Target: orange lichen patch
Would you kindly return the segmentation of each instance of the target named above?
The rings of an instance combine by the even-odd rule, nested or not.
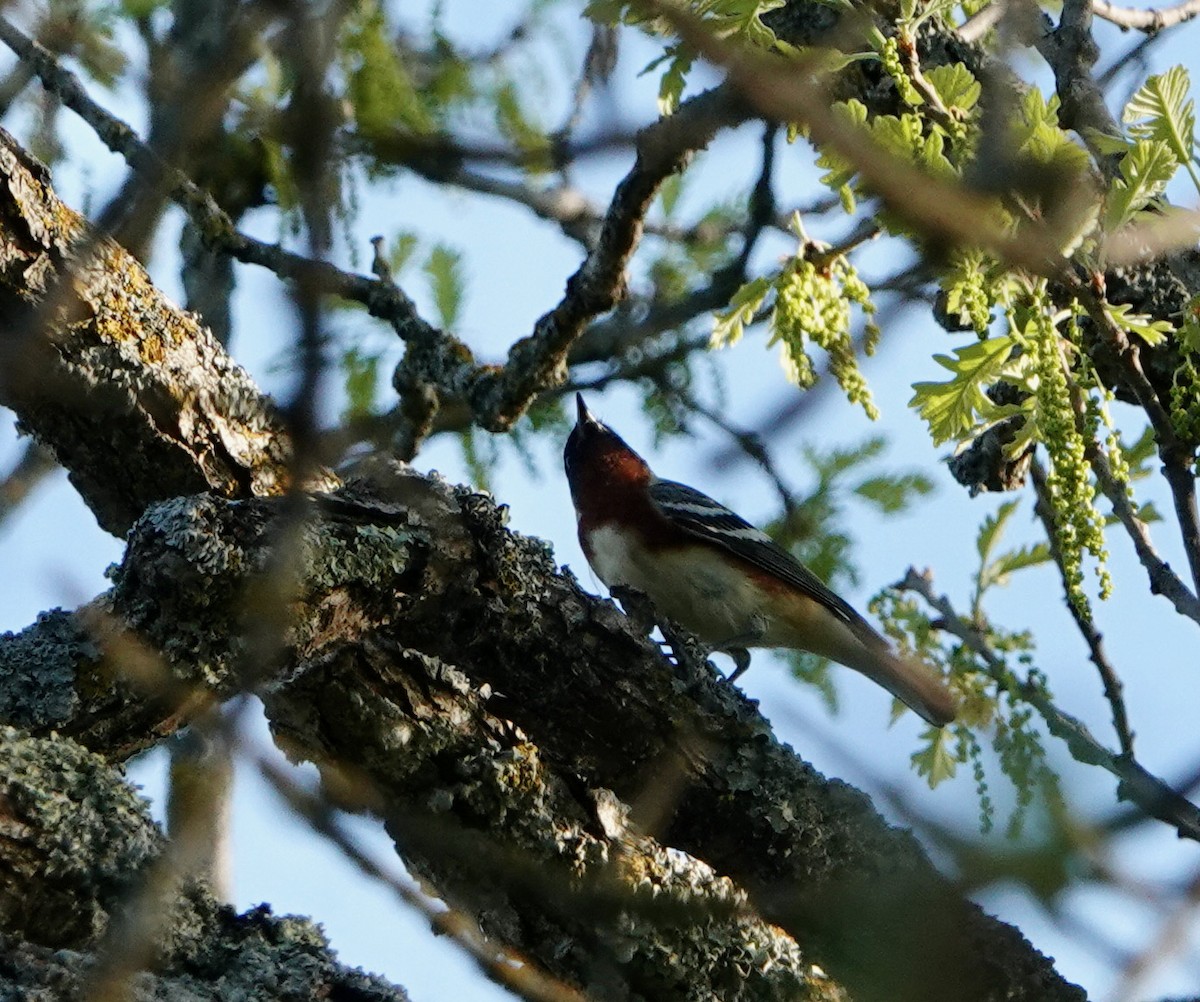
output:
[[[138,344],[139,356],[144,363],[157,365],[162,363],[166,356],[166,349],[161,337],[154,334],[142,337]]]

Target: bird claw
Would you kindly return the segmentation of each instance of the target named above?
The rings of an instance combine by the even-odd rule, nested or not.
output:
[[[619,601],[626,615],[634,624],[639,633],[649,635],[657,625],[657,621],[652,604],[646,594],[634,588],[620,585],[610,588],[610,595]]]
[[[726,648],[723,652],[727,654],[734,660],[734,671],[726,677],[727,682],[734,683],[750,667],[751,659],[750,651],[746,648],[742,647]]]

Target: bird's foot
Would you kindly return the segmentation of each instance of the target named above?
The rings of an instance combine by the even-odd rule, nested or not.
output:
[[[649,635],[657,627],[662,633],[664,646],[669,649],[670,656],[678,667],[694,677],[703,670],[711,651],[691,634],[673,622],[657,614],[648,596],[636,589],[618,585],[609,589],[613,598],[617,599],[639,633]]]
[[[733,684],[750,667],[751,659],[750,651],[744,647],[730,647],[723,650],[734,660],[734,671],[727,676],[726,681]]]
[[[654,629],[657,624],[657,618],[652,603],[645,593],[627,586],[619,585],[610,588],[610,593],[621,605],[626,615],[633,623],[638,632],[648,636]]]

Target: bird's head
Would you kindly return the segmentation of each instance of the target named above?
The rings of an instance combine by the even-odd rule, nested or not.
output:
[[[652,481],[653,475],[644,460],[625,443],[622,438],[595,417],[588,409],[581,394],[576,394],[577,422],[568,439],[564,451],[564,463],[573,498],[578,506],[581,497],[600,491],[609,491],[624,485],[642,485]]]

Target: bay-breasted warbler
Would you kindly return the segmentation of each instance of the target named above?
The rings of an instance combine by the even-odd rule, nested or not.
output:
[[[909,706],[930,723],[941,726],[955,717],[955,699],[933,670],[918,661],[900,658],[859,614],[781,546],[726,507],[701,492],[680,483],[659,479],[636,452],[588,411],[581,395],[577,395],[578,419],[564,450],[565,467],[577,516],[580,544],[594,572],[610,588],[630,588],[645,594],[657,613],[694,634],[712,650],[729,651],[738,663],[732,681],[748,666],[747,647],[788,648],[811,652],[862,672]]]

